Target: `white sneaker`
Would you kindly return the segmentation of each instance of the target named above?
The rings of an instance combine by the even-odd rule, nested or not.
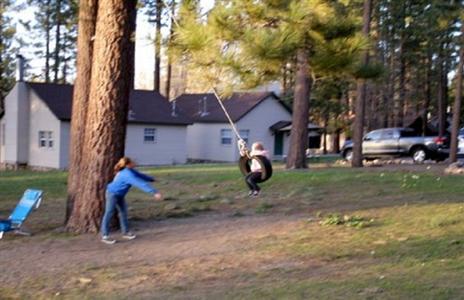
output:
[[[103,236],[101,240],[103,243],[111,245],[111,244],[115,244],[116,242],[117,241],[113,239],[108,236]]]
[[[122,237],[127,240],[132,240],[136,238],[136,235],[130,232],[123,234]]]

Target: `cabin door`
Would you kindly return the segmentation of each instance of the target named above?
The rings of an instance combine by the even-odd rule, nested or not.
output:
[[[274,155],[279,156],[283,155],[284,134],[283,132],[276,132],[275,134],[274,151]]]

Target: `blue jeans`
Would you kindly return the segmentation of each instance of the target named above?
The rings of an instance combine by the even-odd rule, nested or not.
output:
[[[127,205],[123,196],[122,197],[106,191],[106,198],[105,211],[102,222],[101,227],[101,235],[105,236],[109,235],[109,227],[115,208],[118,210],[119,222],[120,222],[121,232],[124,234],[128,232],[128,228]]]

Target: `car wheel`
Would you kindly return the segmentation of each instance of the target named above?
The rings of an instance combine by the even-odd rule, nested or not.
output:
[[[352,161],[353,156],[353,152],[352,149],[348,149],[346,150],[345,150],[343,155],[344,159],[348,161]]]
[[[427,154],[425,149],[419,147],[414,149],[413,149],[411,155],[415,163],[423,163],[427,158]]]

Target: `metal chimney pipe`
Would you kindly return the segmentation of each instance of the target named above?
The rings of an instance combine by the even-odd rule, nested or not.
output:
[[[203,100],[203,114],[206,115],[208,114],[207,107],[207,97],[204,97]]]
[[[171,106],[172,110],[171,114],[174,118],[175,117],[177,116],[176,109],[176,101],[174,100],[172,101],[171,102]]]

